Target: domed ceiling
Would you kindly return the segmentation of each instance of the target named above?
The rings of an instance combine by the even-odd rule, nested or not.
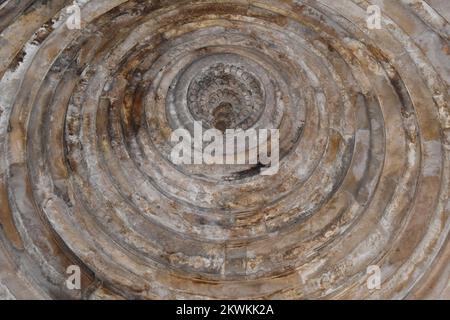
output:
[[[2,0],[0,10],[0,299],[450,299],[450,108],[450,2],[446,0],[196,0],[92,0],[62,1]],[[279,137],[279,166],[274,174],[264,174],[268,163],[239,164],[172,163],[173,132],[181,128],[195,136],[196,122],[217,133],[233,129],[277,130]],[[67,281],[79,271],[80,283]]]

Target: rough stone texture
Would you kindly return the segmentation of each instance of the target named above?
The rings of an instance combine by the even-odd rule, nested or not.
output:
[[[301,299],[450,299],[450,117],[449,113],[450,53],[450,2],[446,0],[271,0],[187,1],[103,0],[81,1],[82,30],[69,30],[65,23],[69,1],[2,0],[0,10],[0,299],[242,298]],[[193,120],[203,120],[207,128],[279,128],[281,137],[281,166],[278,175],[263,177],[255,167],[174,166],[169,160],[171,131],[181,126],[192,130]],[[76,264],[82,268],[82,291],[70,291],[65,287],[66,267]],[[383,10],[382,30],[368,30],[366,7],[377,4]],[[381,290],[368,290],[366,269],[377,264],[382,270]]]

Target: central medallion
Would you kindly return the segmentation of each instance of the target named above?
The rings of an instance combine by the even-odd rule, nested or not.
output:
[[[196,121],[202,121],[205,127],[216,128],[222,131],[229,129],[248,129],[257,121],[264,109],[264,102],[265,98],[261,83],[255,75],[246,70],[244,66],[227,63],[217,63],[202,69],[193,80],[188,90],[188,108],[191,114]]]

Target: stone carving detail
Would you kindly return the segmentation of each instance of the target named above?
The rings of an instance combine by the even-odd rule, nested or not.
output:
[[[449,111],[450,55],[450,8],[447,1],[361,0],[144,1],[140,0],[24,1],[7,0],[0,3],[0,298],[5,299],[121,299],[241,298],[258,299],[450,299],[450,115]],[[261,165],[174,165],[169,159],[173,144],[169,136],[179,127],[193,133],[195,121],[202,121],[204,128],[280,129],[280,169],[275,176],[260,176]],[[68,6],[80,7],[78,25],[68,28]],[[382,3],[374,18],[373,26],[368,28],[368,9]]]
[[[264,95],[259,81],[251,74],[241,67],[232,65],[221,64],[217,64],[212,66],[195,78],[188,91],[188,106],[195,120],[200,121],[204,121],[209,127],[213,127],[223,131],[227,129],[240,128],[244,130],[250,128],[256,121],[264,108]]]

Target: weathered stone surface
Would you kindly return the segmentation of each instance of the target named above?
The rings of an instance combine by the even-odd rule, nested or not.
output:
[[[214,0],[148,0],[77,0],[81,13],[81,29],[69,29],[66,22],[71,1],[22,1],[0,0],[0,299],[177,299],[181,298],[318,299],[450,299],[450,115],[449,111],[450,55],[450,5],[445,0]],[[193,131],[194,120],[201,120],[206,128],[278,128],[280,132],[280,171],[274,176],[259,175],[261,167],[249,165],[231,166],[185,165],[175,166],[170,162],[171,132],[180,127]],[[73,264],[81,267],[81,290],[68,290],[66,269]],[[369,29],[366,22],[369,5],[381,7],[382,29]],[[378,266],[382,272],[380,289],[367,288],[369,266]]]

